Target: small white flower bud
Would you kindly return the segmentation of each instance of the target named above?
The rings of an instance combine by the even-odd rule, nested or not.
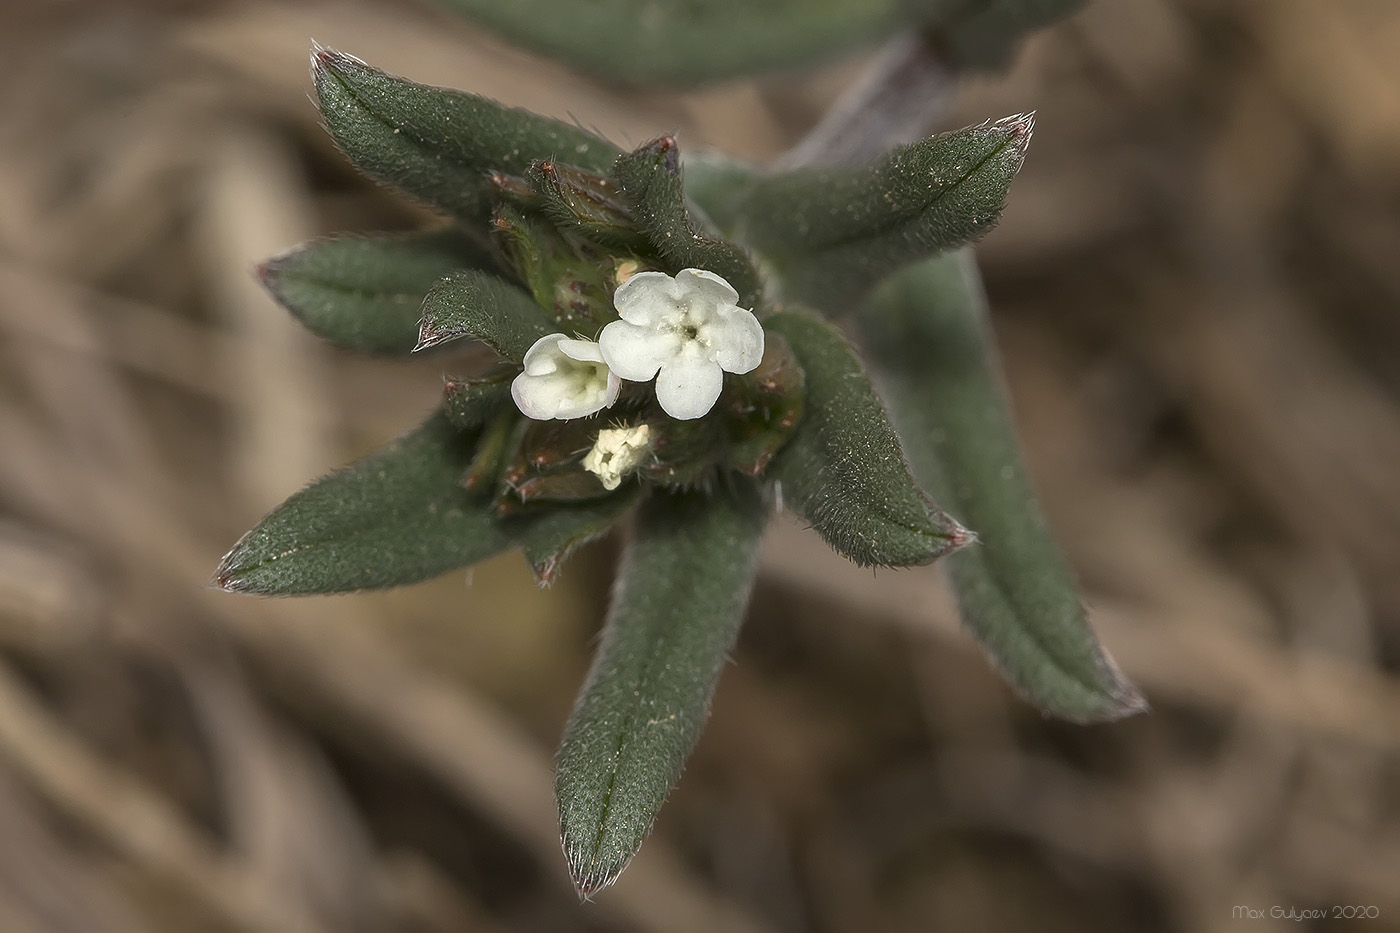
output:
[[[596,443],[582,461],[583,467],[597,476],[607,490],[616,489],[620,483],[622,476],[634,469],[643,459],[651,448],[651,429],[646,423],[631,427],[616,429],[610,428],[601,430]]]

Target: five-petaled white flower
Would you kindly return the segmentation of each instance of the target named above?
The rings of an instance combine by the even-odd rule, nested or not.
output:
[[[656,396],[665,413],[680,420],[696,419],[709,412],[720,395],[724,371],[742,375],[758,367],[764,352],[764,332],[753,312],[736,306],[740,295],[721,277],[707,270],[683,269],[674,277],[656,271],[640,272],[629,277],[614,293],[614,304],[622,320],[604,326],[598,342],[608,367],[625,380],[644,382],[656,378]]]
[[[591,341],[570,338],[561,333],[541,337],[528,350],[523,359],[524,371],[512,382],[512,396],[521,412],[533,419],[539,420],[580,418],[593,414],[615,403],[620,389],[620,379],[605,363],[598,344]]]

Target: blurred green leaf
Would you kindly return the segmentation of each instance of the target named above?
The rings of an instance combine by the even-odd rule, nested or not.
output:
[[[978,542],[946,561],[965,620],[995,660],[1029,700],[1049,712],[1077,721],[1117,719],[1146,709],[1142,696],[1120,673],[1089,628],[1070,568],[1052,541],[1024,474],[987,327],[985,301],[970,249],[912,266],[882,286],[862,322],[874,371],[888,400],[919,480],[950,505],[978,532]]]
[[[542,585],[552,584],[565,560],[579,547],[607,533],[637,500],[638,487],[631,483],[628,488],[621,489],[593,502],[555,508],[529,524],[520,532],[520,543],[537,581]]]
[[[419,234],[370,236],[342,235],[312,241],[268,261],[258,271],[263,282],[276,299],[313,333],[344,348],[379,354],[407,354],[416,346],[421,302],[434,283],[446,275],[467,268],[491,268],[496,265],[485,247],[462,231],[451,229]]]
[[[761,286],[757,272],[744,251],[735,245],[708,234],[692,217],[683,192],[679,164],[679,150],[674,137],[665,136],[617,158],[612,173],[636,219],[637,226],[667,263],[672,274],[684,268],[696,268],[711,271],[728,281],[740,295],[740,307],[755,308],[761,293]]]
[[[420,350],[462,337],[472,337],[482,340],[511,362],[519,363],[536,340],[557,330],[544,310],[521,289],[497,277],[474,270],[468,270],[443,279],[427,295],[422,303],[419,339],[416,349]]]
[[[805,372],[806,390],[805,412],[792,437],[772,461],[766,475],[780,484],[784,503],[805,520],[838,552],[860,565],[896,567],[928,563],[969,541],[973,536],[929,501],[914,483],[895,432],[859,361],[837,329],[809,315],[782,311],[767,318],[764,327],[786,338]]]
[[[312,57],[315,91],[327,128],[346,155],[368,174],[466,219],[470,225],[484,224],[489,216],[486,173],[492,170],[521,174],[537,159],[552,159],[596,170],[608,169],[620,150],[582,129],[468,93],[417,84],[373,68],[353,56],[317,46]]]
[[[971,241],[992,229],[1005,203],[1009,186],[1023,161],[1033,128],[1033,115],[1020,115],[939,135],[897,149],[873,164],[856,168],[811,168],[756,180],[742,201],[744,238],[782,273],[786,296],[834,313],[843,312],[886,274],[906,264]]]
[[[737,479],[712,493],[655,493],[642,505],[635,536],[623,557],[618,586],[588,678],[569,721],[557,759],[556,782],[563,845],[575,885],[585,897],[613,882],[639,849],[667,795],[675,782],[706,718],[714,686],[741,625],[753,577],[766,508],[752,483]]]
[[[1071,15],[1084,5],[1085,0],[984,0],[980,2],[951,4],[944,0],[935,0],[932,4],[941,14],[931,23],[938,48],[954,67],[1000,68],[1006,66],[1020,42],[1028,33]]]
[[[216,570],[214,584],[229,591],[274,595],[300,595],[396,586],[421,581],[492,556],[511,545],[511,539],[496,522],[494,509],[457,486],[471,458],[478,432],[461,432],[439,411],[422,426],[356,464],[318,480],[273,510],[234,546]]]
[[[547,0],[443,0],[445,5],[519,43],[589,72],[637,84],[690,84],[782,68],[806,62],[829,59],[880,38],[900,25],[902,4],[896,0],[591,0],[587,3]]]
[[[503,410],[512,410],[511,395],[511,383],[518,370],[501,366],[500,371],[494,370],[481,377],[469,379],[449,379],[444,382],[443,404],[446,417],[459,429],[473,429],[481,427]]]
[[[743,215],[743,200],[747,197],[750,186],[759,175],[760,169],[751,164],[714,151],[704,151],[694,154],[687,154],[681,163],[681,175],[686,196],[691,203],[700,209],[719,231],[727,236],[731,236]]]

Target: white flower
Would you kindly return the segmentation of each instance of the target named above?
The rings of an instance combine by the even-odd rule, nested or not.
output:
[[[526,353],[523,362],[524,370],[512,383],[512,396],[520,410],[530,418],[539,420],[580,418],[593,414],[614,403],[619,393],[620,379],[604,362],[598,344],[591,341],[570,338],[561,333],[548,335],[537,340]]]
[[[582,461],[583,467],[597,476],[607,490],[617,489],[623,475],[637,466],[651,448],[650,427],[644,423],[628,428],[610,428],[601,430],[593,447]]]
[[[603,358],[611,370],[626,380],[643,382],[656,378],[656,396],[665,413],[682,420],[700,418],[712,408],[720,394],[724,372],[743,374],[759,366],[764,350],[764,330],[751,311],[737,307],[738,293],[721,277],[706,270],[683,269],[674,278],[658,271],[638,272],[627,279],[614,293],[614,304],[622,320],[606,324],[598,340]]]

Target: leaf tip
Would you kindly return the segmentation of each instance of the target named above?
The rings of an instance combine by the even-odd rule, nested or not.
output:
[[[259,284],[281,304],[290,308],[291,304],[285,299],[283,278],[286,269],[294,255],[299,251],[299,247],[281,253],[266,260],[254,267],[253,273]]]
[[[1150,704],[1142,693],[1123,673],[1111,656],[1101,646],[1097,646],[1094,655],[1094,662],[1102,678],[1109,701],[1092,717],[1091,721],[1110,722],[1150,712]]]
[[[655,156],[658,160],[660,166],[669,174],[679,174],[679,144],[675,134],[667,134],[657,138],[646,144],[639,150]]]
[[[556,582],[559,570],[562,565],[564,554],[556,553],[541,559],[530,560],[529,564],[537,586],[541,589],[548,589]]]
[[[631,854],[618,858],[603,858],[601,853],[586,851],[588,847],[569,847],[566,843],[565,854],[572,882],[581,901],[591,901],[593,897],[617,881],[633,859]]]
[[[447,342],[458,335],[438,330],[433,321],[425,317],[420,323],[417,341],[411,352],[415,353]]]
[[[993,128],[1003,131],[1007,136],[1009,146],[1016,150],[1020,154],[1024,155],[1028,148],[1035,128],[1036,110],[1023,113],[1015,114],[999,119],[992,124]]]
[[[236,558],[241,549],[241,540],[221,559],[206,587],[232,593],[247,593],[252,591],[242,574]]]
[[[329,73],[340,75],[351,70],[369,69],[369,65],[357,57],[323,45],[313,39],[311,43],[310,61],[312,74],[317,83]]]
[[[943,556],[963,548],[977,543],[979,538],[976,532],[967,528],[950,516],[944,515],[943,520],[943,526],[940,530],[940,534],[946,541],[944,548],[937,556]]]
[[[254,270],[254,274],[260,284],[265,288],[272,290],[275,279],[279,271],[279,267],[275,258],[264,261],[255,266]]]

